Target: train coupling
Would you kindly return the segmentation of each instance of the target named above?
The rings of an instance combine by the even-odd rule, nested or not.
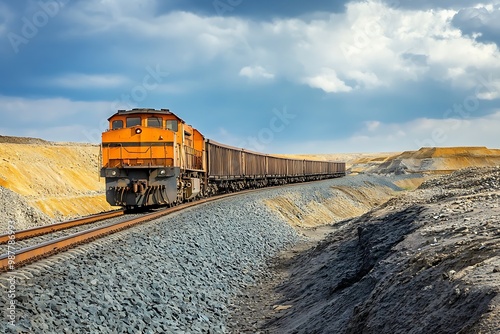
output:
[[[148,184],[147,180],[136,180],[132,181],[132,189],[134,193],[144,193],[146,190],[148,186],[147,184]]]

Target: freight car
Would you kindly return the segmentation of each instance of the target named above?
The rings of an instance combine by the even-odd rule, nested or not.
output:
[[[102,162],[101,175],[106,181],[106,195],[108,204],[130,208],[161,205],[173,205],[220,193],[237,191],[245,189],[345,176],[345,163],[341,162],[302,160],[290,159],[250,151],[221,144],[205,138],[200,132],[167,109],[133,109],[119,111],[109,118],[109,129],[103,133],[101,146]]]

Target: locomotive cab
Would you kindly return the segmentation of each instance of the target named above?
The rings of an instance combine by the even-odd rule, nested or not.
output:
[[[102,163],[101,176],[106,178],[106,195],[108,203],[115,206],[135,207],[157,205],[171,205],[203,195],[202,185],[205,172],[204,159],[204,138],[202,134],[167,109],[156,110],[152,109],[134,109],[130,110],[120,110],[108,119],[110,128],[102,134]]]

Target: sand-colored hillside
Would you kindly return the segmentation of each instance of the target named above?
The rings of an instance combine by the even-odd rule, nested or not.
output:
[[[105,201],[103,180],[99,178],[98,165],[99,147],[93,145],[79,144],[58,144],[41,141],[19,140],[15,141],[8,137],[2,137],[3,141],[0,145],[0,186],[11,190],[20,195],[24,196],[29,204],[45,213],[51,217],[63,217],[91,214],[112,209]]]
[[[392,173],[399,174],[410,173],[439,174],[452,172],[459,169],[470,167],[490,167],[500,165],[500,149],[491,149],[484,147],[445,147],[443,148],[422,148],[417,151],[374,153],[321,154],[315,155],[281,155],[289,158],[312,159],[326,161],[346,161],[346,167],[350,173],[367,173],[388,174]]]
[[[452,147],[448,148],[422,148],[417,151],[407,151],[400,154],[389,159],[375,168],[372,168],[367,171],[378,173],[415,173],[434,174],[449,173],[459,169],[470,167],[491,167],[500,165],[500,149],[489,149],[485,147]]]

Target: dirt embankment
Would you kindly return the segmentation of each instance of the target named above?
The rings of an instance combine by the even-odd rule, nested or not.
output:
[[[419,173],[432,175],[450,173],[456,170],[471,167],[490,167],[500,165],[500,149],[489,149],[485,147],[439,147],[435,148],[425,147],[415,151],[409,151],[393,153],[388,152],[384,153],[358,153],[336,154],[300,155],[287,155],[284,157],[337,161],[346,161],[346,167],[350,173],[396,174],[400,174]]]
[[[404,174],[413,173],[436,174],[443,174],[450,173],[456,170],[471,167],[490,167],[500,165],[500,149],[489,149],[485,147],[452,147],[448,148],[422,148],[417,151],[407,151],[395,156],[391,157],[381,164],[376,166],[370,167],[365,171],[379,174]]]
[[[297,205],[300,201],[301,196],[300,191],[288,193],[284,195],[268,199],[264,201],[266,205],[288,221],[290,225],[299,228],[312,228],[359,216],[369,211],[374,207],[380,205],[396,195],[396,191],[385,185],[366,182],[362,185],[341,185],[330,188],[330,193],[322,196],[318,194],[318,196],[310,201],[301,205]]]
[[[253,297],[244,307],[254,310],[255,317],[241,315],[238,322],[243,325],[239,332],[289,333],[500,333],[500,167],[490,168],[470,168],[427,181],[417,190],[395,198],[358,218],[350,219],[331,225],[329,236],[308,250],[288,253],[275,262],[276,275],[252,290]]]
[[[22,197],[24,201],[16,201],[12,202],[5,196],[0,197],[1,204],[14,211],[23,212],[20,207],[27,205],[43,213],[49,217],[58,219],[110,210],[112,208],[105,202],[103,179],[99,179],[98,169],[99,147],[87,144],[61,143],[52,143],[37,139],[9,137],[1,137],[0,150],[0,186]],[[20,225],[32,223],[29,217],[22,218],[18,215],[17,219]]]

